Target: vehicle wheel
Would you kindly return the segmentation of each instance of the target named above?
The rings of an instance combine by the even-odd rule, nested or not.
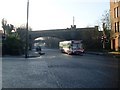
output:
[[[83,53],[79,53],[80,56],[83,56]]]
[[[73,53],[69,52],[66,54],[70,55]]]

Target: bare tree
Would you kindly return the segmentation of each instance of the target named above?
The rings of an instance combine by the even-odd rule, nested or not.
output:
[[[110,15],[110,10],[106,10],[102,16],[101,21],[103,23],[105,23],[106,30],[111,30]]]
[[[23,41],[25,41],[26,33],[26,26],[24,25],[22,25],[16,29],[17,34],[18,32],[19,38]],[[31,31],[32,29],[30,26],[28,30]]]
[[[110,49],[110,36],[111,28],[110,15],[110,10],[106,10],[102,16],[101,22],[103,23],[101,23],[103,26],[103,36],[104,48]],[[106,47],[105,48],[105,46],[106,46]]]
[[[7,24],[7,19],[6,21],[3,17],[2,22],[2,27],[4,31],[4,36],[5,34],[10,35],[12,30],[14,29],[14,25],[10,24]]]
[[[25,25],[23,25],[21,26],[16,29],[16,34],[17,32],[18,36],[20,39],[21,40],[25,43],[26,41],[26,30],[27,30]],[[29,44],[29,49],[33,48],[32,47],[31,36],[32,35],[28,35],[29,41],[28,40]],[[30,27],[29,26],[28,31],[32,31],[32,28]],[[29,34],[29,32],[27,33]]]
[[[4,31],[4,36],[5,34],[5,32],[7,24],[7,19],[6,21],[3,17],[2,22],[2,27]]]

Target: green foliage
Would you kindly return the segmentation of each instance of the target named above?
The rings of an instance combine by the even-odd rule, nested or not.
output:
[[[3,56],[4,54],[15,55],[20,55],[24,53],[24,46],[25,46],[21,40],[13,36],[9,36],[5,39],[7,40],[3,40],[3,46],[2,44],[3,48],[2,46],[3,50]]]
[[[5,38],[3,38],[2,43],[2,54],[4,55],[8,54],[11,55],[19,55],[24,53],[24,46],[25,46],[23,42],[22,43],[22,39],[21,41],[20,39],[17,32],[12,32],[13,29],[14,31],[14,26],[11,24],[7,24],[7,19],[6,21],[3,17],[2,22],[2,27],[4,31]]]
[[[16,28],[16,32],[14,26],[15,25],[9,24],[7,24],[7,19],[6,21],[3,17],[1,24],[2,22],[2,27],[4,31],[4,34],[5,38],[3,38],[2,48],[3,50],[2,49],[3,54],[2,52],[3,56],[4,54],[15,55],[19,55],[24,53],[25,46],[26,36],[26,26],[23,26]],[[27,31],[31,31],[33,29],[29,27],[29,30]],[[30,43],[29,46],[31,48],[30,46],[32,46]],[[14,30],[14,32],[11,31]],[[30,39],[30,36],[29,37]]]

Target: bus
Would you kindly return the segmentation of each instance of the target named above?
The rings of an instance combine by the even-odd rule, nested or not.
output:
[[[71,40],[67,41],[63,41],[59,42],[59,48],[62,53],[66,53],[70,55],[72,54],[76,54],[80,55],[84,53],[84,48],[83,47],[82,40]]]

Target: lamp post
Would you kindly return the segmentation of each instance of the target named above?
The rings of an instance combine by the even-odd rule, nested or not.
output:
[[[25,52],[25,58],[28,58],[28,23],[29,11],[29,0],[27,2],[27,17],[26,30],[26,39]]]

